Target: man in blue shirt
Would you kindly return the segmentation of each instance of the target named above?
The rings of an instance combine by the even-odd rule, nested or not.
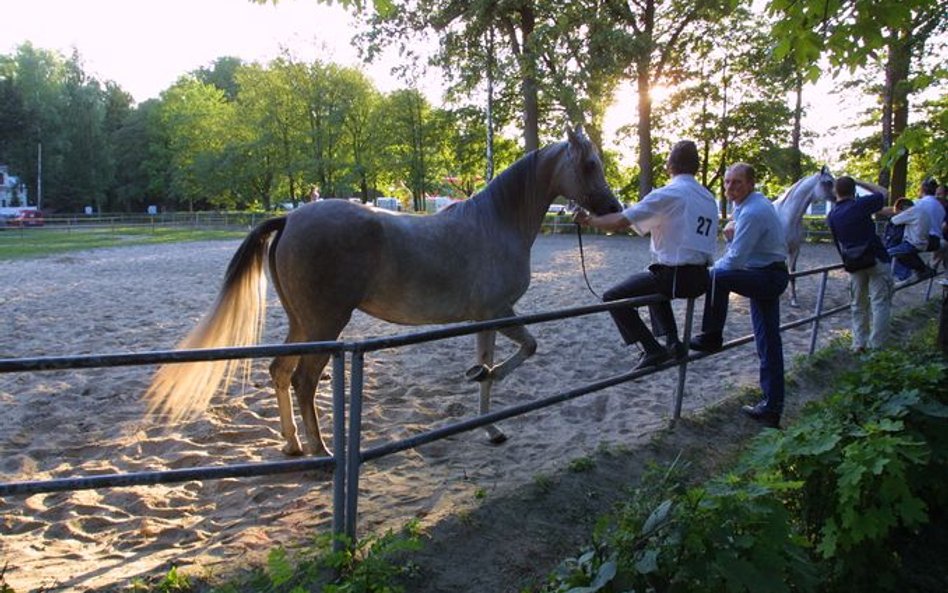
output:
[[[893,281],[890,268],[890,257],[876,231],[872,215],[883,208],[885,198],[880,192],[856,199],[855,194],[856,183],[851,177],[844,176],[837,179],[835,183],[836,203],[827,216],[827,221],[835,242],[850,276],[853,352],[862,353],[866,348],[877,349],[883,347],[888,332],[893,286]],[[867,253],[867,261],[861,265],[853,265],[854,261],[861,252]]]
[[[754,406],[743,406],[742,411],[765,426],[777,428],[783,410],[785,386],[779,300],[789,283],[789,274],[786,263],[787,252],[785,232],[773,205],[765,196],[755,190],[755,171],[748,163],[738,163],[729,167],[725,175],[725,194],[736,205],[733,216],[733,236],[729,227],[724,230],[729,242],[724,256],[715,263],[711,271],[711,288],[706,297],[701,334],[692,339],[690,345],[692,349],[711,352],[723,346],[723,330],[727,315],[729,295],[733,292],[749,298],[756,346],[760,363],[759,372],[762,400]]]

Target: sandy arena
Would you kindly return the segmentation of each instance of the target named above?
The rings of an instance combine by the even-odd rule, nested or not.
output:
[[[7,564],[6,581],[17,591],[76,591],[127,584],[132,578],[165,573],[172,566],[211,566],[217,573],[279,545],[303,542],[328,530],[331,520],[331,483],[324,475],[290,475],[0,498],[0,566]],[[282,460],[278,415],[267,372],[268,361],[257,360],[249,384],[218,395],[205,415],[194,421],[166,427],[144,417],[143,395],[154,367],[127,367],[0,375],[0,481],[6,482]],[[212,302],[236,241],[104,249],[26,261],[0,262],[0,358],[135,352],[173,348]],[[501,423],[510,440],[499,446],[490,445],[480,429],[379,460],[364,467],[359,504],[359,533],[400,526],[413,517],[430,527],[481,491],[495,492],[522,484],[606,445],[640,446],[669,421],[678,372],[668,371]],[[474,357],[473,336],[367,355],[364,428],[368,447],[477,415],[477,386],[462,379]],[[494,409],[528,401],[627,371],[637,355],[623,346],[607,313],[532,326],[540,345],[537,355],[494,389]],[[539,236],[533,250],[533,283],[517,309],[521,315],[596,303],[583,281],[575,235]],[[752,343],[689,365],[685,415],[756,384],[757,362]],[[648,263],[647,238],[592,236],[584,239],[590,283],[599,291]],[[412,329],[387,324],[358,313],[342,336],[349,340],[406,333]],[[784,322],[810,315],[815,305],[818,275],[799,281],[800,308],[781,307]],[[734,298],[725,337],[731,339],[751,333],[746,299]],[[799,261],[805,269],[839,262],[832,246],[807,244]],[[286,321],[272,290],[264,342],[282,343]],[[810,347],[809,327],[785,332],[784,347],[788,365]],[[826,307],[848,303],[848,281],[841,271],[831,275]],[[850,326],[848,313],[823,321],[818,348]],[[894,308],[922,303],[924,286],[897,292]],[[320,384],[321,426],[330,430],[328,381]],[[510,344],[499,338],[499,354],[510,353]],[[677,302],[678,320],[683,321],[684,302]]]

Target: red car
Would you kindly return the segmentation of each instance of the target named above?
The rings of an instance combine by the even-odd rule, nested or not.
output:
[[[37,210],[22,210],[16,215],[6,220],[6,225],[14,227],[38,227],[44,225],[44,220],[42,212]]]

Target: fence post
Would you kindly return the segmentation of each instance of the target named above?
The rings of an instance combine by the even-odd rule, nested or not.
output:
[[[939,316],[939,326],[937,336],[937,344],[944,355],[948,356],[948,279],[944,279],[940,281],[942,288],[942,297]]]
[[[352,353],[352,366],[350,378],[350,399],[348,445],[346,469],[347,473],[346,488],[346,508],[345,512],[346,526],[346,533],[350,539],[351,545],[355,546],[356,536],[357,507],[359,491],[359,476],[361,460],[361,426],[364,364],[364,353],[357,349]]]
[[[817,297],[817,301],[814,316],[815,318],[811,327],[811,336],[808,354],[812,356],[815,351],[820,321],[822,313],[825,292],[828,279],[828,271],[823,271],[821,277],[820,286]]]
[[[687,372],[687,366],[692,328],[695,302],[696,298],[689,298],[687,302],[683,338],[683,344],[685,348],[685,355],[681,363],[678,368],[678,384],[672,422],[673,424],[680,419]]]
[[[339,536],[345,532],[346,522],[346,458],[345,419],[345,356],[343,351],[335,351],[333,355],[332,390],[333,396],[333,457],[335,462],[333,480],[333,550],[339,552],[345,547]]]

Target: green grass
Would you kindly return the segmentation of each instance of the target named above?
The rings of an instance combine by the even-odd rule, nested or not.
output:
[[[112,227],[108,228],[62,230],[58,229],[7,229],[0,232],[0,260],[28,259],[70,252],[117,246],[172,243],[176,242],[233,239],[242,238],[247,232],[242,230],[220,230],[184,228]]]

